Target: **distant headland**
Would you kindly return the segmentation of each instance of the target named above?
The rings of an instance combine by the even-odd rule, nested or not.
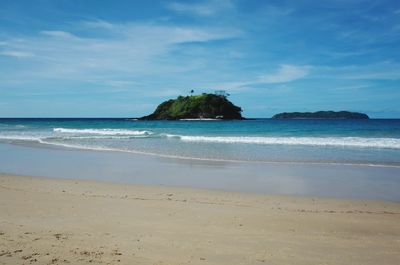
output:
[[[167,100],[160,104],[152,114],[139,118],[141,120],[211,120],[215,119],[220,120],[239,120],[244,119],[241,114],[242,110],[241,108],[235,105],[227,99],[227,93],[215,94],[204,93],[199,95],[184,96],[180,96],[175,99]]]
[[[286,112],[277,114],[272,117],[274,119],[369,119],[368,115],[363,113],[344,111],[337,111],[339,112],[331,111],[320,111],[316,112]]]

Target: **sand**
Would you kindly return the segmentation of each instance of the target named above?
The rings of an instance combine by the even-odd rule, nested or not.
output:
[[[0,264],[289,264],[400,264],[400,203],[277,196],[154,186],[125,185],[88,181],[0,175]]]

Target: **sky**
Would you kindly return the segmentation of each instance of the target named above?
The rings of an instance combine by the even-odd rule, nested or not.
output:
[[[365,1],[361,0],[282,0],[278,1],[242,0],[169,1],[99,0],[0,0],[0,117],[137,117],[151,113],[159,103],[167,99],[189,94],[192,89],[197,93],[211,93],[217,90],[226,90],[230,95],[229,99],[242,108],[244,117],[269,117],[276,113],[290,111],[345,110],[363,112],[374,118],[400,118],[400,0]]]

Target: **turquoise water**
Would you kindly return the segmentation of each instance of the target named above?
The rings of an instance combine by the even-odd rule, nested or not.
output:
[[[141,121],[126,119],[0,119],[0,141],[11,143],[37,143],[45,147],[55,146],[84,149],[117,151],[141,153],[163,156],[195,159],[241,161],[284,162],[362,164],[400,166],[400,120],[396,119],[387,120],[383,119],[359,120],[281,120],[263,119],[239,121]]]

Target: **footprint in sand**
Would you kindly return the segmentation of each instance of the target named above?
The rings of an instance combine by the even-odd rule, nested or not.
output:
[[[57,233],[52,235],[55,236],[57,240],[58,240],[65,239],[63,240],[68,239],[68,236],[66,235],[64,235],[60,233]]]
[[[4,251],[0,252],[0,258],[1,256],[12,257],[12,255],[10,251]]]
[[[119,256],[123,254],[117,250],[113,250],[111,254],[117,256]]]

